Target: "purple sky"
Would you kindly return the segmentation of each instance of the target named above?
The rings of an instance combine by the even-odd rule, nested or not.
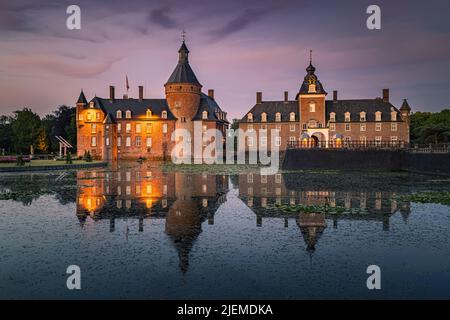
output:
[[[164,85],[176,64],[181,30],[186,29],[191,65],[203,87],[204,93],[210,88],[215,89],[216,100],[229,115],[229,119],[240,117],[254,105],[256,91],[263,91],[263,100],[282,100],[284,90],[288,90],[292,100],[305,74],[310,49],[314,50],[313,62],[317,69],[317,73],[327,91],[339,90],[339,98],[374,98],[380,96],[382,88],[391,88],[391,101],[399,107],[402,98],[408,98],[413,111],[423,110],[436,111],[450,106],[450,0],[413,1],[409,0],[383,1],[257,0],[241,1],[192,0],[188,1],[48,0],[39,1],[0,0],[0,114],[7,114],[26,105],[42,115],[50,112],[61,104],[73,105],[83,87],[88,100],[95,96],[107,97],[109,85],[116,85],[116,95],[123,95],[125,88],[125,74],[130,79],[130,96],[137,97],[137,85],[144,85],[146,98],[158,98],[164,95]],[[382,10],[382,31],[371,31],[366,28],[366,7],[371,4],[379,4]],[[71,4],[80,5],[82,13],[82,27],[80,31],[66,29],[66,7]]]

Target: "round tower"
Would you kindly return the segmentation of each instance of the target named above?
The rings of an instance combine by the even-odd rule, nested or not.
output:
[[[179,58],[178,63],[175,69],[165,85],[166,100],[171,111],[178,120],[179,123],[190,123],[192,118],[196,115],[200,102],[200,95],[202,86],[197,79],[191,67],[190,67],[188,58],[189,52],[184,40],[178,52],[179,54]],[[186,127],[184,125],[177,127]]]

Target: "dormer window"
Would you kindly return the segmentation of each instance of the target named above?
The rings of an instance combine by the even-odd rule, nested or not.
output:
[[[295,121],[296,119],[295,113],[293,112],[291,113],[290,114],[290,121]]]
[[[152,111],[149,109],[147,109],[146,113],[146,117],[149,118],[153,117],[152,116]]]
[[[94,108],[95,105],[93,101],[92,100],[89,104],[90,108]]]
[[[378,112],[375,112],[375,121],[381,121],[382,113],[380,111],[376,111]]]
[[[120,110],[119,109],[116,113],[116,117],[117,119],[121,119],[122,117],[122,111]]]
[[[275,121],[277,122],[281,122],[281,113],[277,112],[275,115]]]
[[[310,102],[309,105],[309,112],[315,112],[315,103],[314,102]]]
[[[131,118],[131,112],[132,111],[128,110],[126,112],[126,118],[129,119]]]
[[[397,121],[397,112],[396,111],[392,111],[391,114],[391,121]]]
[[[167,119],[167,111],[163,110],[165,111],[162,111],[161,118],[163,119]]]
[[[351,113],[347,112],[345,114],[345,122],[350,122],[351,121],[350,114]]]
[[[330,112],[330,120],[331,122],[335,122],[336,120],[336,113],[332,112],[331,114]]]
[[[249,122],[253,122],[253,114],[251,113],[250,112],[247,116],[247,121]]]
[[[267,122],[267,114],[266,113],[262,113],[261,116],[261,122]]]
[[[366,120],[366,114],[363,110],[363,112],[360,112],[360,120],[361,122],[365,122]]]
[[[208,119],[208,112],[207,111],[203,111],[202,114],[202,119]],[[219,117],[220,119],[220,115],[219,113]]]

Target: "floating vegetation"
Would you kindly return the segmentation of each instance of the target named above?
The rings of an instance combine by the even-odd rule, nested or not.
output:
[[[340,206],[318,205],[294,205],[280,204],[271,205],[269,209],[277,209],[287,213],[314,213],[337,214],[363,214],[367,213],[367,210],[359,208],[349,208]]]
[[[396,196],[396,199],[402,201],[406,201],[420,203],[433,203],[438,204],[449,205],[450,207],[450,191],[426,191],[428,192],[412,193],[414,194]]]

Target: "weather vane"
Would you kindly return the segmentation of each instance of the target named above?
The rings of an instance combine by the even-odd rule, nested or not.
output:
[[[186,36],[186,32],[183,28],[181,35],[182,41],[185,42]]]

